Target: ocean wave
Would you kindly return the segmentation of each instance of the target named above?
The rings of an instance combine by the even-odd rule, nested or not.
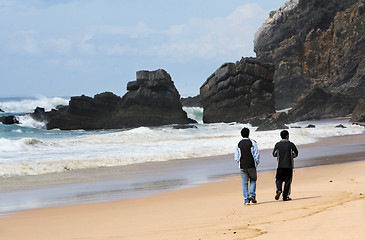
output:
[[[197,121],[198,123],[203,124],[203,108],[197,107],[183,107],[183,109],[187,114],[188,118],[192,119]]]
[[[38,147],[45,144],[46,143],[42,140],[34,138],[28,138],[14,139],[10,139],[0,138],[0,153],[12,152],[13,153],[18,153],[22,151],[31,151],[33,148]]]
[[[232,123],[215,123],[213,124],[196,124],[197,128],[175,129],[171,126],[153,127],[142,127],[126,130],[82,131],[52,131],[21,128],[25,133],[4,132],[7,134],[17,134],[13,139],[0,138],[0,177],[20,175],[30,175],[57,172],[78,169],[97,167],[129,165],[150,162],[167,161],[177,159],[187,159],[197,157],[206,157],[233,153],[236,145],[240,138],[240,130],[244,127],[250,128],[251,132],[250,136],[257,141],[260,150],[271,149],[280,138],[280,130],[255,132],[256,128],[248,124]],[[301,122],[288,125],[295,128],[289,128],[292,141],[298,145],[312,143],[323,137],[339,136],[363,133],[364,128],[350,123],[346,119],[340,120],[328,120],[313,122]],[[309,123],[315,124],[317,128],[305,128]],[[334,128],[339,124],[343,124],[347,128]],[[34,133],[27,133],[27,131],[33,131]],[[30,137],[22,137],[26,134]]]
[[[49,97],[39,96],[35,98],[8,99],[0,98],[0,109],[1,109],[6,113],[29,113],[33,112],[36,107],[38,107],[45,108],[46,112],[56,108],[57,106],[62,105],[68,105],[69,101],[69,99],[58,97]]]
[[[19,115],[21,116],[16,116],[16,117],[19,122],[19,126],[31,128],[44,129],[46,128],[46,122],[38,121],[34,119],[29,115]]]

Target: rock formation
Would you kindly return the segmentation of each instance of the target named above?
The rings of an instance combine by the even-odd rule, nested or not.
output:
[[[181,102],[184,108],[185,107],[202,107],[200,101],[200,95],[198,95],[194,97],[181,98]]]
[[[277,110],[293,106],[315,88],[319,87],[331,91],[354,97],[356,101],[364,96],[365,88],[365,5],[364,0],[292,0],[278,10],[271,12],[269,17],[255,35],[254,48],[258,59],[274,63],[276,70],[274,78]]]
[[[1,122],[6,125],[17,124],[19,124],[19,122],[17,118],[15,117],[17,116],[11,115],[7,116],[4,116],[0,117],[0,122]]]
[[[273,91],[274,91],[273,77],[275,69],[273,65],[264,63],[253,58],[243,58],[235,63],[228,63],[224,64],[212,74],[200,88],[200,95],[202,107],[204,108],[203,119],[204,123],[223,122],[246,122],[253,117],[267,114],[271,114],[275,112]]]
[[[187,114],[182,109],[182,105],[180,101],[180,96],[174,85],[170,75],[165,71],[160,69],[156,71],[141,71],[137,72],[137,80],[128,83],[127,88],[129,92],[124,95],[122,99],[121,107],[123,110],[119,116],[122,121],[134,127],[133,124],[138,123],[138,125],[150,126],[154,126],[170,124],[186,124],[195,122],[195,121],[187,118]]]
[[[351,120],[352,122],[356,122],[365,123],[365,99],[362,99],[356,106],[352,114]]]
[[[352,113],[356,105],[356,103],[353,98],[347,96],[340,93],[336,93],[326,92],[320,88],[315,88],[304,98],[300,100],[296,106],[289,111],[289,117],[292,122],[308,120],[331,118],[345,116]]]
[[[129,128],[143,126],[157,126],[171,124],[184,124],[193,123],[194,121],[187,118],[187,114],[182,110],[182,106],[180,100],[180,96],[173,83],[169,74],[165,71],[160,69],[155,71],[141,71],[137,72],[137,80],[128,83],[127,88],[128,92],[121,98],[113,93],[107,92],[95,95],[94,98],[83,96],[72,97],[68,106],[55,109],[49,112],[44,112],[44,109],[37,108],[32,115],[35,119],[47,121],[47,129],[52,129],[56,128],[64,130],[86,129],[84,130]]]

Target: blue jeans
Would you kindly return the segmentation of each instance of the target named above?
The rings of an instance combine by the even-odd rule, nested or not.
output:
[[[256,197],[256,187],[257,175],[256,168],[250,168],[248,169],[241,169],[242,188],[244,200],[245,203],[249,203],[249,197]],[[250,187],[248,187],[248,183],[250,182]]]

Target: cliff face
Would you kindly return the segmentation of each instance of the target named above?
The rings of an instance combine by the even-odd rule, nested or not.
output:
[[[205,123],[220,122],[246,122],[254,117],[275,112],[274,99],[274,85],[272,81],[275,69],[273,65],[264,63],[252,58],[243,58],[235,63],[225,63],[209,77],[200,89],[200,100],[201,104],[204,109],[203,120]]]
[[[271,12],[270,16],[256,34],[255,39],[255,50],[258,59],[274,63],[276,70],[274,77],[276,101],[276,108],[280,109],[294,106],[300,100],[306,96],[309,92],[318,87],[323,89],[351,96],[356,101],[364,96],[365,88],[365,0],[292,0],[276,11]]]

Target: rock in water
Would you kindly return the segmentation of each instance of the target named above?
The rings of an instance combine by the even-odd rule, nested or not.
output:
[[[19,124],[19,122],[17,118],[15,117],[17,116],[11,115],[10,116],[6,116],[0,117],[0,122],[1,122],[6,125]]]
[[[122,113],[119,117],[123,122],[129,126],[133,126],[136,122],[140,126],[153,126],[171,124],[183,124],[194,123],[195,121],[187,118],[187,114],[182,109],[182,105],[180,101],[180,96],[174,85],[170,75],[164,70],[160,69],[155,71],[141,71],[137,72],[137,77],[136,81],[129,82],[127,86],[128,93],[123,96],[121,103]]]
[[[274,87],[273,78],[275,70],[273,65],[259,61],[253,58],[243,58],[235,63],[228,63],[224,64],[212,74],[200,88],[200,101],[204,109],[203,118],[204,123],[225,122],[247,122],[247,120],[257,116],[274,113],[275,112]]]
[[[113,93],[107,92],[95,95],[94,98],[82,95],[83,96],[72,97],[68,107],[64,107],[44,113],[37,113],[44,115],[47,121],[47,129],[51,129],[58,128],[62,130],[68,130],[83,129],[87,130],[106,129],[113,129],[130,128],[144,126],[157,126],[171,124],[188,124],[196,121],[187,118],[187,113],[182,110],[182,106],[180,100],[180,96],[173,83],[169,74],[165,71],[160,69],[155,71],[141,71],[137,72],[137,80],[128,83],[127,88],[128,92],[121,98]]]

